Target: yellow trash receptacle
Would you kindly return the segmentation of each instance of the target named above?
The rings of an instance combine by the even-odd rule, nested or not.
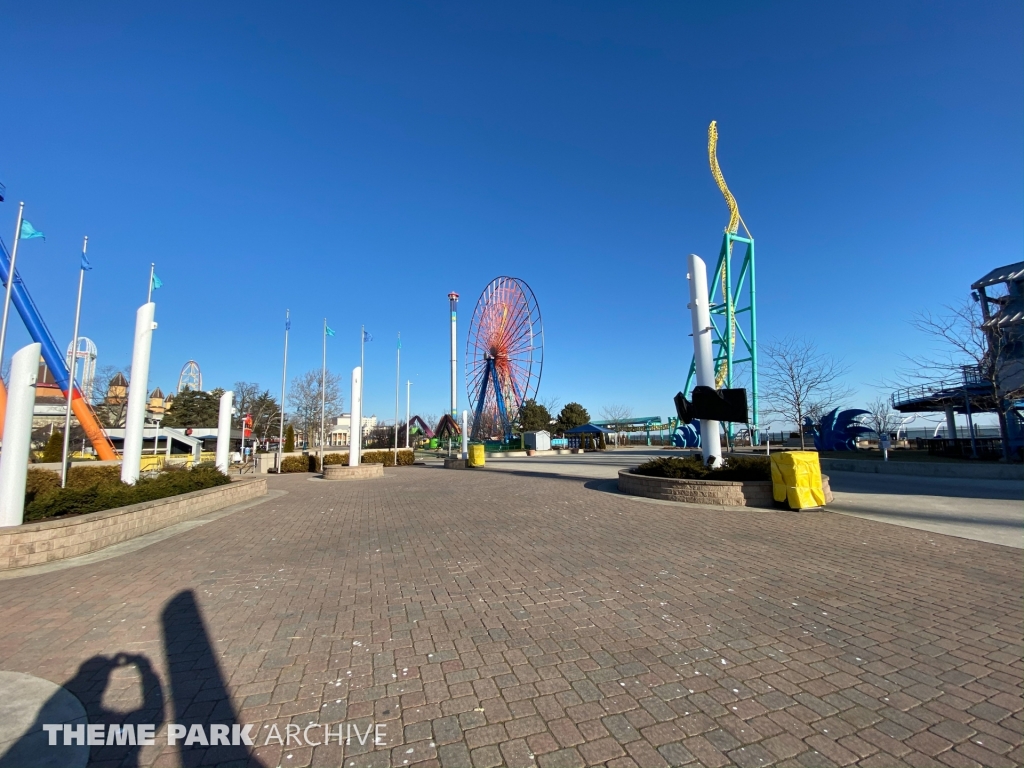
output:
[[[826,501],[822,485],[820,466],[818,453],[809,451],[779,452],[771,456],[771,472],[773,484],[773,498],[779,502],[786,501],[792,509],[801,509],[825,506]]]
[[[483,467],[485,464],[485,448],[484,444],[470,444],[468,447],[468,466],[475,467]]]

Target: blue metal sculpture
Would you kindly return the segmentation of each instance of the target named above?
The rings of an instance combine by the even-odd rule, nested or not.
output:
[[[683,448],[701,448],[700,422],[695,420],[688,424],[680,424],[675,430],[672,436],[672,440],[673,446]]]
[[[857,450],[856,441],[859,436],[873,432],[870,428],[857,421],[857,417],[870,413],[862,409],[850,409],[842,411],[836,408],[826,414],[822,417],[820,426],[815,427],[810,418],[805,417],[805,425],[812,428],[813,437],[815,446],[818,451],[852,451]]]

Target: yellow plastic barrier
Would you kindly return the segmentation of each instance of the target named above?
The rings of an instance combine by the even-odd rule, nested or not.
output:
[[[483,467],[485,464],[485,448],[484,444],[470,444],[468,447],[468,466],[475,467]]]
[[[799,509],[824,506],[826,502],[822,485],[819,458],[817,452],[803,451],[777,453],[770,456],[774,499],[779,502],[786,501],[792,509]]]

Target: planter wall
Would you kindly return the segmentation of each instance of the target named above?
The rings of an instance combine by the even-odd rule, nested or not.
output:
[[[235,481],[229,484],[153,501],[56,520],[50,520],[0,528],[0,571],[55,561],[88,553],[266,494],[267,490],[266,477]]]
[[[369,463],[353,467],[346,465],[334,465],[328,464],[323,469],[322,477],[326,480],[354,480],[384,477],[383,464]]]
[[[618,474],[618,487],[621,492],[633,495],[663,500],[707,505],[732,506],[775,507],[771,481],[717,481],[653,477],[633,474],[628,470],[620,470]],[[822,475],[823,488],[827,502],[833,501],[827,476]]]

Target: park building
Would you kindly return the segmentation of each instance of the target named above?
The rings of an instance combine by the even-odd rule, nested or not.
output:
[[[342,414],[341,416],[335,417],[327,427],[327,436],[326,440],[329,447],[346,446],[350,445],[351,429],[351,414]],[[362,428],[362,435],[364,439],[377,425],[377,417],[374,415],[361,418]]]

